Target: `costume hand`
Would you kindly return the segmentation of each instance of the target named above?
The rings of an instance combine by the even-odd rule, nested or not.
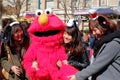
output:
[[[38,66],[38,62],[37,61],[33,61],[32,66],[34,68],[37,70],[39,70]]]
[[[75,75],[71,75],[67,77],[70,79],[68,80],[76,80],[76,79]]]
[[[16,66],[12,66],[11,69],[16,75],[20,76],[21,72],[20,73],[20,68]]]
[[[57,66],[60,67],[62,66],[62,61],[60,60],[57,61]]]

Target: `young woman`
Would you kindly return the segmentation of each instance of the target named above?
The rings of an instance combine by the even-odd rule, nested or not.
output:
[[[99,15],[95,20],[91,21],[94,25],[95,26],[90,27],[90,28],[94,35],[95,34],[97,39],[99,39],[95,42],[94,55],[95,59],[94,60],[92,64],[91,64],[86,68],[79,72],[74,75],[69,76],[70,78],[70,80],[84,80],[90,76],[92,76],[92,80],[119,80],[120,78],[120,30],[116,30],[117,28],[116,24],[113,21],[106,17],[101,15]]]
[[[78,28],[76,24],[76,21],[71,19],[71,21],[70,19],[65,30],[64,34],[63,35],[63,40],[64,38],[63,43],[64,47],[65,47],[68,58],[66,62],[64,63],[72,65],[73,66],[77,69],[81,71],[82,69],[87,67],[89,64],[89,59],[86,53],[86,49],[82,41],[83,41],[82,38],[82,37]]]
[[[9,80],[27,80],[26,76],[21,64],[22,60],[22,58],[29,45],[29,37],[26,31],[22,25],[20,24],[22,23],[17,22],[13,22],[11,23],[5,27],[3,35],[2,45],[1,60],[2,67],[8,72],[9,72],[10,76],[9,74]],[[10,53],[10,60],[12,61],[8,61],[8,54],[7,52],[9,51]],[[7,48],[8,50],[6,50],[6,46]]]

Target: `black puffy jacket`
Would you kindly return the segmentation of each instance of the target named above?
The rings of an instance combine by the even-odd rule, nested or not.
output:
[[[73,66],[79,70],[83,70],[82,69],[87,67],[90,63],[89,59],[86,53],[82,53],[84,54],[80,54],[74,55],[72,54],[68,56],[68,63]]]

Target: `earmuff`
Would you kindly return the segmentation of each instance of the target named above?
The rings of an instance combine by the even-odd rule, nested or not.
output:
[[[72,19],[70,19],[67,24],[67,27],[77,27],[77,25],[76,20]]]
[[[110,24],[109,23],[103,16],[99,16],[98,18],[98,22],[99,24],[102,28],[106,28],[106,29],[110,28]]]

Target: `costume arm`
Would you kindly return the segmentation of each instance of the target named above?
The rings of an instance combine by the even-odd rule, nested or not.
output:
[[[33,51],[34,48],[29,47],[27,51],[24,56],[23,61],[22,63],[25,70],[30,78],[34,78],[35,76],[35,72],[36,72],[35,68],[32,68],[32,64],[34,60],[35,61],[36,60],[36,56],[34,50]]]
[[[97,73],[109,65],[112,61],[115,56],[119,51],[120,46],[118,49],[119,44],[118,43],[114,41],[115,42],[111,41],[113,42],[108,43],[102,50],[100,54],[97,56],[96,57],[95,61],[86,68],[81,71],[77,73],[76,74],[76,80],[84,80],[90,76],[92,76],[92,75]]]
[[[58,56],[58,60],[67,60],[67,57],[64,47],[61,47],[61,48],[57,54]]]

